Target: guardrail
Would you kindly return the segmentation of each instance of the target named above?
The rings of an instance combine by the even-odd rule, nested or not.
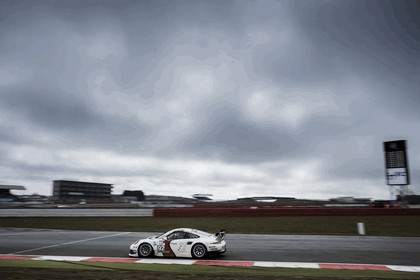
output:
[[[160,208],[154,209],[154,213],[153,216],[158,217],[188,217],[211,216],[215,216],[219,217],[224,216],[285,216],[356,216],[403,215],[420,215],[420,209],[396,208],[391,208],[387,209],[383,208],[317,208],[259,208],[255,207],[245,208],[217,208],[213,207],[211,208],[176,208],[167,209]]]
[[[153,216],[153,209],[92,209],[87,208],[83,209],[0,209],[0,217],[129,217],[149,217]]]

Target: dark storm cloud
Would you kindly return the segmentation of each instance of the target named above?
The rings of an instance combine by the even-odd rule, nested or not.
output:
[[[80,100],[77,99],[69,93],[63,92],[53,86],[42,88],[34,88],[29,86],[25,86],[20,89],[8,90],[3,90],[3,93],[0,97],[0,104],[2,104],[4,110],[9,110],[19,118],[23,117],[26,121],[33,122],[33,124],[52,129],[75,130],[94,125],[98,120],[89,107]]]
[[[388,106],[403,107],[420,103],[420,97],[418,93],[420,67],[420,10],[417,1],[346,1],[342,2],[334,1],[300,1],[293,3],[292,8],[299,16],[296,22],[305,32],[306,36],[308,36],[312,55],[317,63],[304,63],[302,79],[310,81],[311,77],[319,77],[319,73],[327,73],[332,80],[337,77],[337,71],[343,75],[355,74],[364,76],[366,80],[372,81],[380,87],[370,94],[376,96],[378,102]],[[330,64],[332,60],[334,64]]]
[[[275,127],[271,126],[260,126],[248,122],[233,108],[227,104],[216,104],[207,108],[206,118],[201,121],[201,125],[190,137],[186,144],[185,150],[190,149],[209,158],[243,162],[261,162],[273,160],[280,158],[287,158],[289,154],[293,153],[298,144],[291,136]]]
[[[137,148],[129,148],[135,144],[141,144],[150,129],[146,126],[129,117],[124,118],[120,118],[104,114],[96,109],[95,103],[89,103],[77,96],[60,90],[51,85],[37,88],[23,85],[21,88],[3,90],[0,96],[0,107],[3,112],[8,112],[14,119],[17,124],[21,123],[24,126],[30,126],[39,127],[39,131],[51,132],[58,135],[61,133],[70,141],[63,144],[77,143],[81,146],[90,146],[103,145],[108,148],[126,152]],[[10,140],[19,136],[12,133],[8,133],[4,137]],[[30,142],[37,139],[26,139]],[[19,137],[20,142],[25,141]]]
[[[16,132],[16,128],[15,127],[10,125],[6,125],[0,124],[0,142],[8,144],[11,143],[17,144],[22,143],[22,137]]]
[[[412,74],[417,67],[416,63],[413,63],[412,59],[418,62],[418,53],[420,36],[418,32],[420,27],[419,10],[415,1],[346,1],[342,3],[334,1],[310,1],[306,2],[297,2],[293,9],[299,12],[299,19],[296,23],[305,30],[306,35],[310,38],[311,47],[317,48],[317,52],[326,56],[330,55],[348,63],[358,63],[367,67],[366,72],[372,71],[376,66],[381,70],[391,71],[395,69],[404,74]]]
[[[2,60],[8,68],[9,74],[13,80],[23,81],[19,84],[6,85],[1,88],[0,105],[14,120],[21,120],[23,128],[27,123],[54,132],[58,135],[62,133],[72,142],[76,142],[82,145],[103,145],[108,148],[123,150],[135,142],[140,144],[147,130],[146,126],[129,116],[113,116],[106,112],[90,97],[86,79],[92,72],[108,68],[111,73],[119,73],[119,68],[112,67],[119,64],[112,52],[109,56],[93,53],[93,57],[87,57],[84,53],[89,52],[89,45],[83,37],[95,36],[98,30],[103,33],[107,27],[112,27],[109,35],[102,36],[105,40],[104,44],[120,39],[113,36],[114,27],[119,21],[111,15],[118,12],[113,5],[114,1],[104,2],[75,3],[77,2],[60,3],[56,1],[3,1],[2,6],[6,7],[2,10],[1,39]]]
[[[370,94],[376,98],[375,103],[395,112],[408,107],[418,118],[418,111],[415,104],[420,104],[420,95],[417,91],[420,87],[420,11],[417,1],[287,1],[287,9],[295,16],[292,18],[294,46],[289,52],[287,56],[283,56],[279,51],[283,45],[273,43],[263,50],[256,53],[253,62],[260,75],[265,78],[270,77],[272,81],[280,85],[303,86],[314,87],[327,84],[336,85],[345,82],[347,77],[354,76],[359,76],[368,84],[372,86]],[[351,95],[352,91],[334,93],[340,95]]]

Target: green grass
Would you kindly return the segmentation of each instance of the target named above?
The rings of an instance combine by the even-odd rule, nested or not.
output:
[[[223,229],[228,229],[230,233],[267,234],[299,234],[346,235],[357,235],[357,222],[365,222],[366,235],[379,236],[407,236],[420,237],[420,216],[341,216],[291,217],[286,217],[204,217],[194,218],[186,217],[168,218],[146,217],[67,217],[27,218],[0,218],[0,227],[42,228],[49,229],[84,230],[113,231],[126,231],[139,232],[143,231],[162,232],[172,228],[183,227],[197,228],[211,232]]]
[[[228,267],[206,266],[193,265],[189,266],[181,265],[136,264],[118,263],[98,263],[41,261],[10,260],[0,260],[0,276],[2,270],[8,269],[8,273],[12,275],[14,270],[21,276],[26,273],[18,268],[52,269],[55,273],[60,270],[64,271],[71,270],[69,274],[76,279],[80,274],[84,279],[87,274],[92,273],[99,279],[122,279],[118,275],[124,273],[124,277],[128,277],[127,272],[134,272],[133,275],[139,275],[138,271],[142,271],[142,275],[147,276],[146,272],[154,272],[153,277],[163,278],[178,276],[176,279],[185,279],[193,277],[197,279],[251,279],[255,278],[262,279],[274,278],[279,279],[420,279],[419,273],[413,273],[390,271],[366,271],[319,269],[297,269],[275,268],[239,267]],[[33,279],[34,270],[29,270],[25,279]],[[146,277],[140,279],[150,279]],[[10,275],[14,279],[18,279]]]

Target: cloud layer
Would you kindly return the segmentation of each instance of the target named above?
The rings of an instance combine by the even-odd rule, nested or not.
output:
[[[307,198],[327,198],[337,196],[384,198],[389,196],[384,177],[382,141],[407,139],[412,177],[412,190],[419,193],[420,149],[416,144],[420,142],[420,34],[420,11],[415,1],[252,1],[62,1],[0,1],[0,158],[1,183],[26,185],[29,193],[51,194],[51,181],[61,179],[107,182],[115,185],[114,193],[121,193],[125,189],[141,189],[146,193],[190,196],[194,193],[212,193],[220,199],[248,196],[274,195]]]

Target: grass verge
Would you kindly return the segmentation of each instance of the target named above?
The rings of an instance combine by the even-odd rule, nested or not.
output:
[[[365,271],[343,270],[317,269],[297,269],[241,267],[224,267],[192,265],[188,266],[182,265],[135,264],[115,263],[60,262],[52,261],[0,260],[0,277],[4,280],[18,280],[22,279],[29,280],[46,279],[53,280],[58,279],[75,279],[79,278],[88,279],[114,280],[115,279],[143,279],[147,280],[152,279],[227,279],[231,280],[254,279],[343,279],[349,280],[356,279],[368,279],[372,280],[379,279],[420,279],[419,273],[413,273],[390,271]]]
[[[420,237],[420,216],[339,216],[291,217],[286,217],[200,217],[194,218],[186,217],[168,218],[146,217],[37,217],[30,218],[6,217],[0,219],[0,227],[42,228],[51,229],[82,230],[115,231],[126,231],[139,232],[143,231],[162,232],[172,228],[183,227],[197,228],[211,232],[226,228],[231,233],[262,234],[295,234],[346,235],[357,235],[357,222],[365,222],[366,234],[374,236],[405,236]]]

